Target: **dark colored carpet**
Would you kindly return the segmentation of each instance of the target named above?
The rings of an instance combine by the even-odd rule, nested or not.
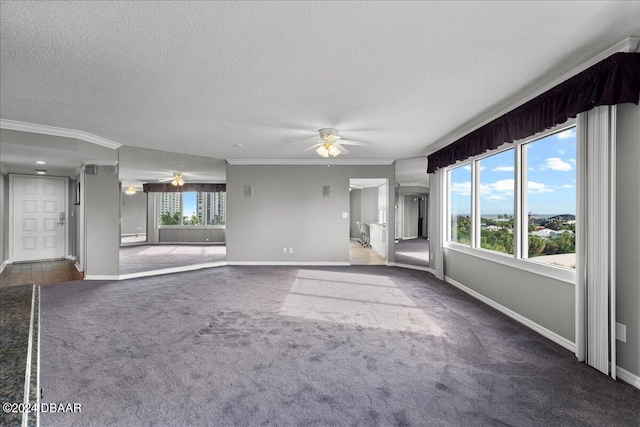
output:
[[[574,354],[424,272],[386,267],[299,268],[287,267],[227,267],[117,282],[73,282],[42,287],[42,380],[47,401],[82,403],[81,414],[42,413],[42,426],[137,425],[327,425],[586,426],[638,425],[640,414],[640,390],[614,380],[575,360]]]
[[[226,246],[222,245],[142,245],[134,246],[120,247],[119,258],[119,275],[142,272],[206,263],[224,261],[226,260]]]
[[[428,267],[429,265],[429,241],[424,238],[415,238],[417,239],[403,240],[395,243],[395,263],[404,264]]]
[[[25,375],[28,352],[28,342],[33,288],[32,284],[7,288],[0,288],[0,403],[22,403],[24,398]],[[22,422],[22,414],[15,412],[5,412],[3,409],[0,413],[0,426],[19,426]],[[36,376],[32,375],[32,398],[35,398],[35,388]],[[33,369],[32,374],[36,373],[35,356],[33,351],[32,356]],[[34,332],[34,346],[37,346],[37,323]]]

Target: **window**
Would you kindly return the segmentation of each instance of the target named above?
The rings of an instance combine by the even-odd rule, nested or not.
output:
[[[449,240],[455,242],[467,245],[471,245],[471,165],[467,164],[450,170],[448,173],[449,203]]]
[[[572,268],[575,268],[576,178],[576,135],[575,128],[570,128],[565,131],[522,145],[523,182],[527,191],[523,193],[523,213],[526,213],[523,224],[526,224],[526,230],[523,234],[523,257],[540,262]]]
[[[499,253],[552,266],[575,269],[576,191],[576,130],[574,126],[537,138],[514,143],[513,148],[480,156],[465,164],[451,168],[448,172],[448,241],[454,243]]]
[[[193,226],[197,225],[202,226],[225,225],[226,219],[226,192],[212,192],[208,193],[200,192],[167,192],[165,193],[158,193],[158,209],[159,225],[168,226],[172,225]]]
[[[477,210],[480,223],[478,228],[480,231],[480,248],[487,249],[508,254],[514,254],[514,192],[515,188],[514,171],[514,150],[510,149],[478,160],[476,166],[478,172],[480,189]]]

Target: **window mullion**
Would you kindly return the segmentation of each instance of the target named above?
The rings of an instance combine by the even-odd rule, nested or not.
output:
[[[479,240],[480,226],[479,228],[480,219],[478,218],[479,206],[478,207],[479,200],[478,196],[479,170],[477,167],[477,161],[472,161],[471,164],[471,247],[475,248],[479,246],[480,238]]]
[[[526,191],[523,187],[523,183],[526,182],[523,178],[523,159],[522,157],[523,149],[522,145],[516,145],[514,152],[514,181],[515,185],[514,210],[514,228],[513,232],[514,244],[514,257],[517,259],[522,257],[522,243],[521,238],[524,227],[524,219],[523,215],[525,201],[524,195]]]

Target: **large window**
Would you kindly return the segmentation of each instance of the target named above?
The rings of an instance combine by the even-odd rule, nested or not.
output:
[[[449,224],[448,241],[559,267],[575,268],[576,186],[576,135],[575,126],[537,139],[518,142],[510,149],[480,156],[465,164],[448,169]]]
[[[449,240],[455,242],[467,245],[471,245],[471,166],[469,164],[451,169],[448,173],[449,193]]]
[[[225,225],[226,219],[226,192],[167,192],[165,193],[157,193],[159,225],[166,226],[174,225],[189,226],[202,226]]]
[[[479,247],[507,254],[514,254],[514,193],[515,189],[514,170],[514,150],[510,149],[478,160],[476,166],[479,179],[479,196],[477,206],[478,217],[480,221],[479,227],[480,233]]]
[[[527,227],[523,235],[523,256],[535,261],[567,267],[575,269],[576,171],[576,137],[575,128],[570,128],[565,131],[522,145],[523,171],[523,184],[527,191],[523,193],[523,210],[526,214],[523,228]]]

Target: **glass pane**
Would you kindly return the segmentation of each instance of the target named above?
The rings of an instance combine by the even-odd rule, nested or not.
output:
[[[450,230],[449,241],[469,245],[471,242],[471,166],[469,164],[449,170],[449,206]]]
[[[564,131],[527,144],[523,147],[526,170],[525,179],[527,187],[524,206],[528,215],[528,236],[524,246],[525,252],[531,260],[571,268],[575,268],[576,161],[576,137],[575,126]]]
[[[182,209],[182,199],[181,197],[182,193],[178,192],[170,192],[166,193],[158,193],[158,211],[159,225],[180,225]]]
[[[514,253],[514,168],[514,153],[512,149],[482,159],[477,162],[480,177],[479,184],[480,197],[478,203],[478,213],[480,217],[480,247],[486,249],[509,254]]]
[[[183,214],[182,222],[184,226],[195,225],[201,225],[204,219],[203,204],[203,200],[202,193],[186,192],[183,195],[183,207],[182,216]]]
[[[202,193],[204,198],[204,210],[206,214],[206,225],[225,225],[226,219],[226,192],[213,192],[211,193]]]

